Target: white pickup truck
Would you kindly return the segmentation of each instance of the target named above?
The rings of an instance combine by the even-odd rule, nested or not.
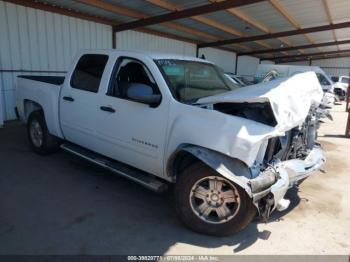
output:
[[[322,150],[315,140],[317,125],[315,111],[322,98],[322,90],[314,73],[304,73],[287,78],[241,88],[234,85],[217,66],[207,61],[191,57],[116,50],[83,51],[78,55],[66,77],[42,76],[18,76],[16,109],[21,120],[27,123],[28,138],[34,151],[40,154],[47,154],[61,148],[156,191],[163,191],[171,183],[175,184],[175,210],[184,223],[197,232],[221,236],[234,233],[246,227],[258,213],[266,221],[273,210],[285,210],[290,202],[283,197],[288,189],[297,184],[323,165],[325,158]]]

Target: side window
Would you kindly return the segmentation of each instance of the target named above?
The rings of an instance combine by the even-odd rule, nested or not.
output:
[[[127,99],[127,90],[131,84],[135,83],[139,83],[147,85],[151,87],[153,91],[153,94],[160,94],[159,90],[155,81],[148,68],[141,62],[135,59],[125,57],[125,58],[119,58],[116,64],[117,68],[116,67],[112,76],[111,83],[108,94],[117,97]]]
[[[349,82],[349,78],[347,77],[342,77],[341,79],[341,83],[348,84]]]
[[[316,73],[318,79],[320,84],[323,85],[330,85],[329,81],[328,81],[324,75],[319,73]]]
[[[108,59],[108,55],[91,54],[83,55],[78,62],[74,71],[72,75],[71,81],[71,85],[73,88],[87,91],[97,93],[104,70]]]
[[[338,82],[339,78],[340,77],[334,76],[332,76],[331,79],[333,82]]]

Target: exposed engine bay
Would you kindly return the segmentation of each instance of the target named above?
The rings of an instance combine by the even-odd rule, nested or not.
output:
[[[270,138],[268,144],[264,159],[267,163],[275,159],[280,159],[281,161],[293,159],[300,159],[304,160],[308,154],[310,150],[314,147],[317,136],[317,130],[319,126],[319,120],[316,113],[316,108],[312,107],[310,111],[303,124],[290,130],[285,132],[285,136]]]
[[[233,103],[235,104],[229,103],[218,103],[213,106],[213,109],[224,113],[248,119],[271,126],[276,126],[277,122],[274,116],[273,112],[269,103]]]
[[[285,132],[283,136],[277,136],[269,138],[264,155],[262,163],[259,164],[259,174],[255,178],[251,179],[249,183],[252,193],[258,195],[256,203],[260,216],[263,221],[267,221],[274,208],[276,208],[281,211],[288,207],[290,202],[282,197],[277,205],[273,192],[267,193],[278,180],[277,171],[275,165],[277,163],[288,163],[293,165],[293,161],[308,162],[311,155],[321,147],[317,142],[317,131],[320,125],[321,119],[326,117],[332,119],[326,106],[322,104],[317,105],[312,105],[303,123]],[[255,121],[270,126],[276,126],[277,122],[275,118],[269,103],[218,103],[211,106],[212,109],[228,114]],[[288,184],[283,186],[288,188],[295,184],[300,184],[307,176],[305,178],[292,180],[288,180]],[[321,155],[318,161],[324,163],[324,157]],[[261,193],[264,197],[260,197]]]

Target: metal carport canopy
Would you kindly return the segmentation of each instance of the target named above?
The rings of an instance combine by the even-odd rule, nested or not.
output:
[[[316,53],[337,51],[339,54],[346,53],[350,39],[350,5],[348,0],[324,0],[314,1],[302,0],[298,1],[292,0],[173,0],[140,0],[126,1],[104,0],[78,0],[74,1],[52,0],[3,0],[17,4],[106,24],[113,26],[114,32],[131,29],[177,40],[196,44],[198,48],[211,47],[223,49],[243,55],[258,56],[263,59],[271,59],[275,57],[301,55],[306,54],[306,50],[310,50],[310,54]],[[267,56],[268,52],[274,55]],[[310,55],[304,58],[309,59]]]

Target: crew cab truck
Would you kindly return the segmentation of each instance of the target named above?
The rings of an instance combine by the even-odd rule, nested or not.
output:
[[[191,57],[130,51],[108,50],[80,51],[66,77],[40,76],[18,76],[16,96],[16,107],[21,120],[27,124],[28,139],[33,150],[39,154],[49,154],[60,148],[159,192],[164,191],[169,183],[175,183],[175,210],[184,223],[197,232],[220,236],[232,234],[246,227],[258,213],[265,221],[274,209],[282,210],[288,207],[289,201],[283,197],[288,189],[323,166],[325,159],[322,149],[314,140],[317,126],[314,111],[322,97],[322,90],[314,73],[299,74],[290,78],[241,88],[234,85],[217,66],[207,61]]]

